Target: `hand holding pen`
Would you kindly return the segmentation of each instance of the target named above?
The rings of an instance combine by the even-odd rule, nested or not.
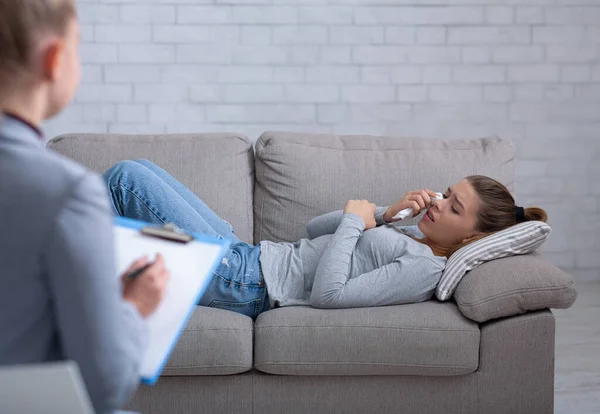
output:
[[[123,289],[123,298],[135,306],[143,318],[146,318],[154,312],[163,298],[170,275],[165,266],[164,258],[161,254],[157,254],[156,258],[152,263],[146,258],[139,259],[130,266],[122,277]]]

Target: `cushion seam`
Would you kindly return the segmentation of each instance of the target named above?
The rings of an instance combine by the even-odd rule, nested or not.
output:
[[[363,151],[376,152],[399,151],[405,151],[409,152],[418,151],[437,151],[441,152],[456,151],[485,152],[483,151],[476,151],[481,149],[480,147],[476,148],[450,148],[452,149],[444,148],[435,149],[427,148],[387,148],[383,149],[361,148],[356,149],[340,148],[336,148],[325,146],[320,146],[309,144],[285,140],[283,140],[274,144],[265,145],[265,148],[269,147],[272,149],[278,146],[283,147],[286,145],[295,145],[314,148],[335,150],[342,151]],[[483,140],[489,140],[488,144],[497,145],[505,144],[509,141],[496,137],[492,137],[484,138],[486,137],[477,139],[469,140],[466,141],[480,142]],[[273,150],[270,154],[277,155],[278,153]],[[377,138],[386,138],[381,136],[371,136]],[[440,142],[447,141],[442,139]],[[277,137],[269,137],[273,138],[277,139]],[[264,147],[262,150],[265,151]]]
[[[543,315],[535,316],[529,315],[529,318],[528,318],[524,320],[522,319],[505,322],[503,322],[503,326],[508,326],[517,324],[521,324],[527,322],[529,322],[529,320],[538,318],[543,319],[555,320],[554,316],[551,314],[547,314]]]
[[[492,313],[485,313],[484,317],[493,318],[499,315],[503,316],[503,312],[512,311],[515,309],[521,311],[527,311],[529,310],[518,306],[512,306],[510,307],[505,307],[499,310]],[[542,302],[538,302],[527,304],[533,306],[544,304],[544,306],[548,302],[544,301]],[[568,303],[571,301],[559,301],[557,302],[553,302],[552,305],[560,304],[564,303]],[[515,316],[517,315],[508,314],[505,316]],[[550,305],[544,307],[544,308],[549,308],[552,306]],[[529,309],[532,310],[534,309]]]
[[[166,367],[165,366],[165,370],[174,369],[187,369],[208,368],[245,368],[249,366],[250,365],[179,365],[170,365]]]
[[[291,328],[310,329],[317,328],[338,329],[342,328],[347,329],[361,328],[374,329],[399,330],[412,330],[416,331],[439,332],[456,332],[475,333],[479,334],[480,331],[477,327],[471,330],[463,329],[436,329],[420,328],[416,327],[414,328],[394,327],[372,326],[360,326],[356,325],[354,326],[312,326],[290,325],[277,326],[275,325],[268,326],[257,326],[254,330],[277,328]]]
[[[254,330],[250,329],[246,329],[228,328],[210,328],[190,329],[186,328],[183,332],[194,332],[215,331],[234,331],[247,332],[251,332]]]
[[[268,362],[255,364],[255,367],[268,366],[274,366],[299,365],[306,366],[337,365],[341,366],[350,365],[356,365],[363,366],[367,365],[391,367],[416,367],[423,368],[421,367],[432,368],[459,368],[474,369],[470,366],[456,365],[431,365],[419,364],[397,363],[356,362],[345,362],[347,361],[339,362],[305,362],[295,361],[293,362]],[[477,367],[473,368],[477,370]]]
[[[545,300],[541,301],[521,303],[521,305],[526,306],[532,306],[544,304],[548,304],[547,308],[551,308],[551,305],[556,304],[568,303],[572,301],[570,300],[564,300],[554,301]],[[495,312],[495,313],[499,313],[503,311],[508,309],[515,308],[516,307],[511,305],[512,306],[506,307],[504,307],[500,310]],[[519,309],[523,309],[523,308],[516,306]],[[473,307],[469,307],[470,310]]]
[[[552,286],[543,288],[539,287],[523,288],[517,290],[513,290],[509,291],[496,295],[490,296],[486,298],[476,302],[467,302],[457,299],[457,303],[462,306],[466,307],[470,307],[480,305],[498,299],[504,298],[511,295],[528,294],[538,292],[552,292],[559,291],[571,287],[574,283],[574,281],[569,281],[567,284],[559,286]],[[460,295],[455,294],[455,298]]]
[[[222,136],[214,136],[209,132],[207,137],[201,134],[191,134],[193,137],[189,138],[183,137],[190,134],[145,134],[138,135],[135,144],[169,144],[173,142],[178,143],[194,143],[204,141],[219,141],[225,139],[241,139],[245,143],[251,145],[249,138],[242,134],[228,133],[214,133],[217,134],[222,134]],[[106,135],[110,138],[123,138],[132,136],[137,134],[102,133],[83,133],[81,134],[66,134],[55,137],[47,142],[54,144],[64,140],[75,140],[79,143],[105,143],[107,142],[128,143],[126,139],[122,141],[116,140],[107,140]],[[166,136],[174,136],[167,139],[159,140],[148,140]],[[185,135],[178,138],[177,135]],[[99,137],[96,135],[102,135]]]
[[[246,192],[246,205],[251,204],[251,208],[246,211],[247,220],[248,226],[248,231],[250,239],[253,243],[254,239],[254,195],[255,169],[254,150],[251,145],[250,148],[246,151],[246,155],[252,152],[252,163],[247,163],[251,171],[249,179],[251,187],[250,192]]]

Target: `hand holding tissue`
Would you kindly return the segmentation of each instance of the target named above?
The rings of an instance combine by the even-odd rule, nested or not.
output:
[[[413,208],[406,208],[397,213],[394,217],[393,215],[393,220],[402,220],[408,217],[412,218],[414,214],[414,212]],[[432,197],[431,200],[432,201],[430,207],[434,205],[435,201],[443,199],[443,194],[438,192],[439,193],[435,193],[435,197]]]

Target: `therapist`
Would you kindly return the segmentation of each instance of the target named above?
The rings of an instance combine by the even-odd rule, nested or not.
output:
[[[113,253],[111,217],[106,189],[99,177],[71,161],[45,149],[39,126],[45,120],[59,113],[72,99],[80,78],[78,47],[79,33],[74,0],[0,0],[0,218],[0,365],[25,364],[69,359],[77,362],[96,412],[105,413],[117,410],[131,397],[139,382],[141,359],[144,354],[147,338],[145,318],[152,314],[162,299],[169,275],[160,256],[142,275],[130,282],[117,278]],[[130,271],[145,265],[148,259],[142,258],[131,265]]]

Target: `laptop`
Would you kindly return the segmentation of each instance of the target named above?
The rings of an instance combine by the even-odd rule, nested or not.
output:
[[[6,366],[0,367],[0,413],[13,414],[94,414],[94,410],[83,382],[77,365],[71,361],[26,365]]]

